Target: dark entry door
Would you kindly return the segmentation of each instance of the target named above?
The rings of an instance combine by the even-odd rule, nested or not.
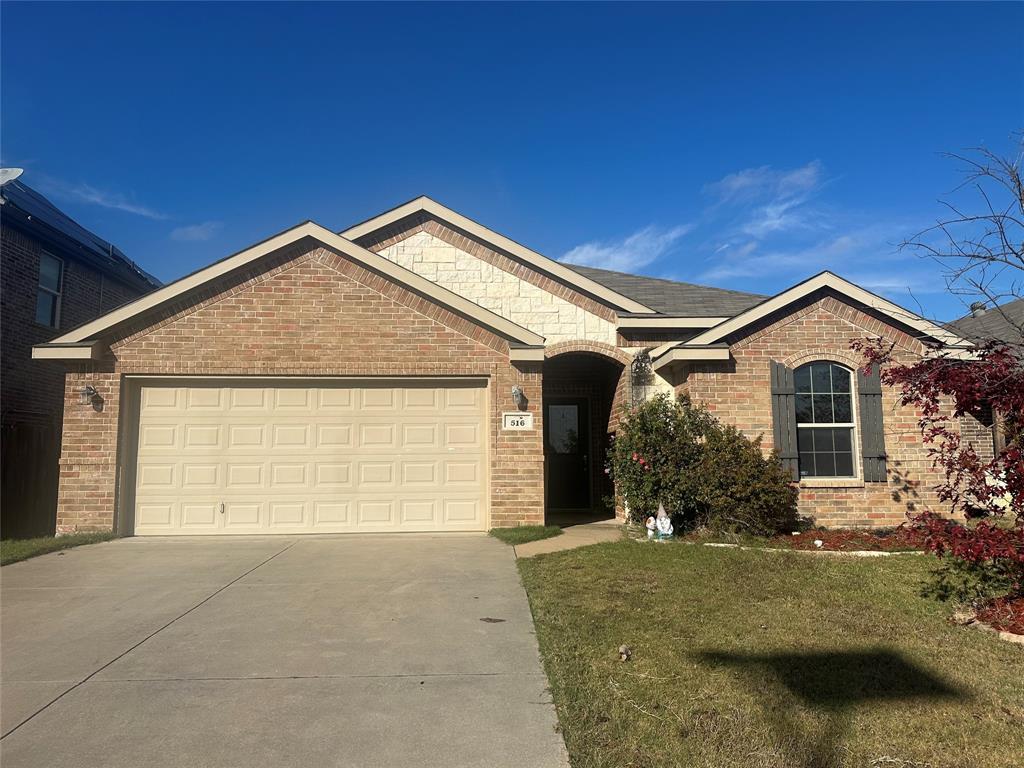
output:
[[[551,398],[545,402],[545,443],[547,490],[547,507],[553,509],[587,509],[591,507],[590,490],[590,459],[589,404],[585,398]]]

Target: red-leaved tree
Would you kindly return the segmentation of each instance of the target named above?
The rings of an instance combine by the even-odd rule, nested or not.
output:
[[[924,342],[928,352],[911,362],[897,361],[893,346],[880,339],[857,340],[852,346],[865,356],[865,367],[879,366],[882,382],[897,389],[902,405],[913,405],[920,414],[919,426],[932,458],[945,477],[937,489],[939,498],[966,519],[961,523],[930,510],[913,518],[912,524],[923,536],[926,548],[942,557],[949,557],[1018,598],[1024,596],[1024,324],[1006,312],[1003,322],[990,325],[1000,330],[998,336],[975,335],[973,348],[953,349]],[[1005,300],[1024,295],[1024,192],[1020,157],[1007,159],[983,149],[955,158],[967,164],[968,174],[965,184],[977,189],[985,205],[981,214],[969,214],[947,203],[950,215],[903,244],[944,265],[950,291],[982,300],[971,309],[993,306],[990,312],[1005,312]],[[960,417],[970,416],[986,422],[994,416],[1002,435],[1002,444],[993,457],[983,456],[961,438]]]

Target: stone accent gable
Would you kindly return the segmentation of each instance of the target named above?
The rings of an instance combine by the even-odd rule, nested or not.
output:
[[[616,312],[590,295],[554,279],[540,271],[477,239],[461,229],[452,227],[423,211],[356,240],[358,244],[377,253],[420,232],[427,232],[442,241],[449,244],[558,297],[566,300],[597,316],[614,323],[616,319]]]
[[[380,255],[544,337],[548,344],[580,338],[614,345],[616,339],[615,323],[607,318],[588,310],[553,292],[561,285],[549,279],[550,286],[540,287],[520,274],[528,270],[520,264],[515,274],[493,264],[424,230],[417,232],[380,250]]]
[[[442,346],[453,361],[492,357],[507,350],[507,343],[496,336],[325,249],[317,248],[273,269],[265,278],[233,286],[196,309],[140,332],[111,346],[121,373],[148,372],[154,351],[159,351],[161,373],[307,374],[337,370],[338,360],[351,361],[361,372],[375,363],[391,365],[399,373],[416,350],[433,351]]]

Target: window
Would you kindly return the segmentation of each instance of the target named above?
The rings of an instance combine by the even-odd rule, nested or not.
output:
[[[801,477],[852,477],[856,475],[853,447],[856,443],[854,437],[855,422],[853,408],[852,375],[850,370],[831,362],[814,362],[800,367],[794,372],[799,469]]]
[[[569,404],[564,405],[550,404],[547,410],[548,444],[551,451],[556,454],[574,454],[579,453],[579,409],[577,405]]]
[[[39,285],[38,286],[36,312],[36,322],[40,324],[55,328],[59,327],[63,271],[63,262],[50,254],[43,252],[40,257]]]

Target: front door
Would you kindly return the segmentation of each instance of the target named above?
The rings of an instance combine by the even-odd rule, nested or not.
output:
[[[552,509],[587,509],[591,508],[590,489],[590,459],[589,404],[585,398],[552,398],[545,401],[545,446],[547,489],[547,508]]]

